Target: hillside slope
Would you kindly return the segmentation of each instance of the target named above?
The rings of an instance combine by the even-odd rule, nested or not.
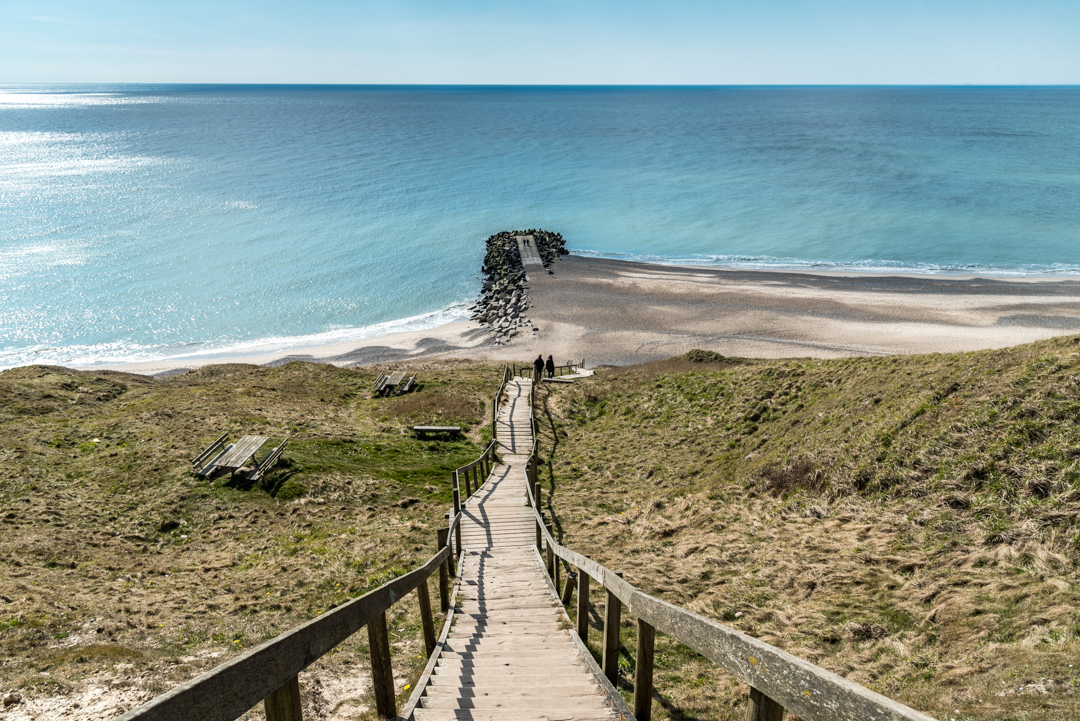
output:
[[[548,474],[557,529],[570,547],[586,552],[648,591],[738,628],[943,719],[1060,719],[1080,716],[1078,658],[1080,613],[1076,600],[1080,549],[1080,338],[1064,338],[1006,350],[962,354],[810,361],[748,361],[695,351],[682,359],[602,372],[593,379],[543,395],[547,413]],[[666,718],[740,718],[745,691],[705,660],[658,638],[658,652],[667,651],[656,684]],[[627,623],[625,647],[633,649],[633,628]],[[628,675],[632,666],[631,653],[622,660]]]
[[[499,375],[493,366],[432,362],[423,367],[417,392],[389,399],[371,397],[376,368],[354,370],[298,362],[275,368],[220,364],[165,381],[111,372],[79,372],[49,367],[27,367],[0,373],[0,692],[18,692],[25,701],[8,709],[4,718],[107,718],[413,567],[436,551],[435,532],[450,504],[449,471],[479,455],[487,428],[480,424]],[[366,635],[358,634],[304,677],[307,718],[347,718],[364,710],[367,679]],[[188,460],[222,433],[269,435],[272,446],[289,436],[283,465],[260,486],[220,479],[211,484],[192,475]],[[411,595],[390,614],[396,672],[405,676],[422,664],[418,609]],[[408,430],[413,423],[434,423],[470,426],[469,438],[455,441],[417,441]]]

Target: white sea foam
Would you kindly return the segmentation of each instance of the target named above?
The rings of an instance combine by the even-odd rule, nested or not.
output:
[[[89,367],[126,363],[167,361],[182,365],[187,362],[262,355],[359,341],[401,332],[422,331],[468,318],[467,302],[458,302],[438,310],[410,317],[363,326],[335,328],[321,332],[294,336],[277,336],[253,339],[180,344],[136,344],[121,341],[88,345],[76,345],[61,347],[42,345],[26,348],[0,348],[0,369],[36,364]]]
[[[581,256],[662,265],[711,267],[750,270],[768,270],[850,272],[873,274],[930,275],[969,275],[1003,277],[1039,277],[1080,276],[1080,266],[1063,264],[1028,265],[1016,267],[1005,267],[981,264],[956,264],[910,263],[882,260],[864,260],[849,262],[812,261],[793,258],[781,258],[765,256],[719,255],[700,255],[672,256],[652,254],[603,252],[587,249],[571,249],[572,254]]]

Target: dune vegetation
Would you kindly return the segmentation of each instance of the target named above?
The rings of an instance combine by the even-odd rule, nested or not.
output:
[[[502,367],[447,362],[418,363],[420,388],[401,397],[375,398],[371,390],[379,368],[346,369],[300,362],[276,368],[220,364],[168,379],[37,366],[0,372],[0,692],[18,694],[23,702],[8,708],[6,718],[56,718],[66,714],[104,720],[421,563],[436,551],[436,531],[451,503],[449,471],[479,455],[491,429],[482,423]],[[304,675],[308,718],[366,716],[367,634],[358,634]],[[192,474],[189,459],[223,432],[269,436],[268,448],[289,437],[282,465],[259,485],[222,477],[211,483]],[[418,609],[413,595],[394,607],[390,620],[400,690],[424,662]],[[422,423],[464,425],[467,437],[456,440],[417,440],[408,427]]]
[[[555,527],[568,546],[588,554],[648,592],[744,631],[942,719],[1058,719],[1080,717],[1080,609],[1076,603],[1080,549],[1080,338],[1068,337],[1010,349],[962,354],[778,361],[731,359],[700,351],[669,361],[605,371],[572,387],[549,388],[543,398],[545,475]],[[658,636],[656,689],[661,719],[742,719],[746,689],[705,659]],[[624,612],[623,689],[632,683],[634,628]],[[602,627],[602,595],[597,595],[592,625]]]

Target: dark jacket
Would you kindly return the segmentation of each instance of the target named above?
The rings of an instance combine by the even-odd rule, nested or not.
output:
[[[546,362],[546,368],[549,374],[553,374],[555,369],[555,364],[553,358],[550,354]]]
[[[538,357],[533,363],[534,368],[536,372],[541,372],[544,368],[544,361],[542,356],[538,356]]]

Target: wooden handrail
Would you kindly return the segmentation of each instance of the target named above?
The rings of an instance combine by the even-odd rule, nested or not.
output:
[[[556,542],[544,521],[533,487],[538,488],[536,465],[538,457],[538,443],[536,439],[526,468],[528,501],[536,524],[538,547],[542,538],[549,552],[579,570],[579,636],[582,630],[580,605],[584,604],[587,613],[589,576],[623,604],[624,609],[638,619],[639,633],[639,676],[648,669],[648,678],[640,678],[635,684],[635,714],[640,721],[650,719],[652,634],[657,629],[706,657],[751,687],[759,706],[778,705],[809,721],[936,721],[929,716],[730,627],[642,592],[606,567]],[[552,574],[557,589],[557,576]]]
[[[395,603],[422,584],[449,559],[449,547],[443,546],[424,565],[283,634],[232,660],[180,685],[119,717],[118,721],[175,721],[195,719],[202,721],[232,721],[294,680],[298,673],[353,634],[377,620]]]

